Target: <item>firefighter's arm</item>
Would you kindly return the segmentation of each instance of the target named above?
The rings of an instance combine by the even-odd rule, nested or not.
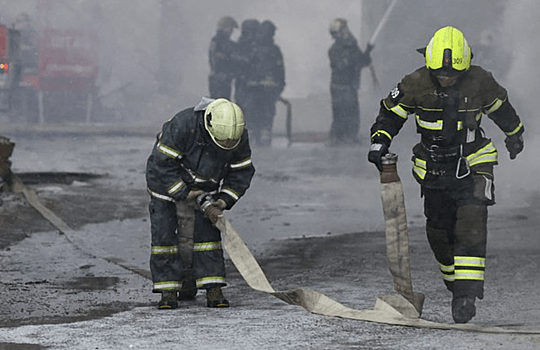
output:
[[[496,98],[494,102],[493,102],[484,109],[489,118],[494,121],[497,126],[503,131],[506,136],[505,141],[505,145],[509,153],[511,159],[515,159],[517,155],[523,150],[524,146],[523,134],[524,132],[524,127],[520,119],[515,110],[506,97],[504,100]]]
[[[399,132],[408,117],[409,112],[406,106],[400,102],[404,94],[398,85],[392,90],[387,98],[381,101],[379,113],[374,124],[371,128],[371,146],[368,155],[368,161],[376,165],[379,171],[382,171],[382,157],[387,154],[392,140]]]
[[[255,172],[251,157],[251,149],[250,149],[246,130],[244,132],[243,139],[235,152],[235,156],[230,165],[227,174],[223,180],[220,190],[214,198],[223,200],[226,204],[225,209],[229,209],[245,194],[246,190],[250,187],[251,181]]]
[[[158,136],[155,148],[153,152],[154,161],[160,177],[160,181],[166,189],[168,195],[175,200],[180,200],[185,199],[191,190],[191,186],[194,181],[194,175],[182,164],[186,140],[189,140],[189,132],[188,128],[182,127],[174,118],[164,124],[162,131]]]

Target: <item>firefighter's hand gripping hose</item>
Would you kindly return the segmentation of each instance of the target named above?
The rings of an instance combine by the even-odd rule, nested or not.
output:
[[[327,316],[394,325],[436,329],[451,329],[489,333],[524,334],[540,334],[540,329],[507,328],[497,327],[485,327],[481,325],[470,324],[443,324],[405,316],[402,312],[390,305],[393,304],[407,302],[401,295],[386,296],[386,299],[378,298],[374,310],[356,310],[345,306],[316,291],[305,288],[300,288],[284,291],[275,291],[267,279],[264,273],[239,234],[222,214],[217,220],[216,225],[222,233],[224,240],[223,244],[231,260],[248,285],[255,290],[271,294],[289,304],[300,306],[312,313]],[[45,218],[64,234],[69,241],[83,251],[88,251],[82,243],[76,241],[73,229],[40,202],[36,192],[26,187],[18,177],[14,174],[14,191],[23,194],[28,202]],[[96,256],[151,280],[150,271],[131,265],[122,259],[110,256],[103,251],[97,250],[95,246],[92,250]]]

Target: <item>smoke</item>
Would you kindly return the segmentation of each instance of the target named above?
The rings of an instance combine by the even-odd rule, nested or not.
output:
[[[540,80],[540,68],[537,64],[537,60],[540,55],[540,39],[538,35],[540,28],[537,18],[540,13],[540,2],[532,0],[517,0],[507,7],[504,19],[504,35],[498,43],[501,47],[508,47],[512,56],[511,64],[508,68],[508,87],[510,98],[524,121],[527,131],[527,139],[536,138],[536,132],[540,130],[537,116],[538,84]]]

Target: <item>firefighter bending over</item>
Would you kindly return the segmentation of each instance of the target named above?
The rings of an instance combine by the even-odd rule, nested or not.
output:
[[[225,270],[220,231],[214,225],[223,210],[231,208],[248,189],[255,171],[252,164],[248,133],[244,126],[243,113],[239,106],[225,99],[211,99],[203,97],[197,106],[181,111],[163,125],[147,163],[146,177],[150,200],[149,208],[152,234],[150,265],[153,282],[153,292],[163,294],[157,308],[170,309],[178,307],[178,300],[193,299],[198,289],[206,289],[207,307],[229,307],[229,302],[224,298],[221,287],[225,286]],[[191,254],[182,254],[179,248],[179,240],[192,238],[193,246]],[[185,275],[184,266],[193,264],[193,276]]]
[[[508,98],[506,90],[497,83],[491,74],[479,66],[471,65],[472,52],[462,32],[448,25],[436,32],[425,49],[417,50],[425,55],[425,66],[404,77],[400,82],[381,103],[379,114],[371,130],[371,147],[367,158],[381,170],[381,158],[387,153],[393,139],[411,114],[415,115],[417,130],[422,139],[413,149],[413,175],[420,185],[424,201],[427,238],[438,263],[446,286],[453,293],[452,306],[452,315],[455,323],[466,323],[476,315],[475,298],[484,298],[484,272],[486,260],[487,207],[495,203],[493,168],[497,163],[498,152],[491,140],[485,137],[480,125],[483,114],[487,115],[506,135],[505,143],[512,160],[524,149],[523,136],[524,128]]]

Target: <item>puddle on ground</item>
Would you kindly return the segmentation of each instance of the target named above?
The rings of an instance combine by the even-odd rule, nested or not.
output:
[[[115,285],[119,282],[119,277],[103,277],[87,276],[82,277],[77,277],[67,282],[65,286],[71,289],[86,290],[102,290],[106,289]]]

